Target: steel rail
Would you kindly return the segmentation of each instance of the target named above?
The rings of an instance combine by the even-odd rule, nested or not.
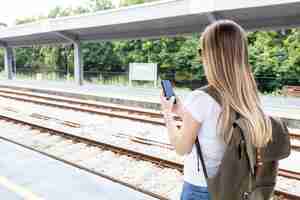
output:
[[[99,172],[75,163],[76,162],[71,162],[67,160],[50,154],[36,149],[27,145],[25,145],[7,138],[0,136],[0,139],[22,147],[41,154],[47,156],[51,158],[69,165],[88,172],[95,175],[99,176],[112,181],[130,188],[135,190],[136,191],[140,192],[158,199],[167,200],[169,199],[160,195],[144,189],[140,188],[128,183],[108,175]]]
[[[282,190],[276,189],[274,192],[275,195],[279,196],[280,200],[282,196],[282,200],[299,200],[300,198],[300,196],[296,195],[297,194],[292,194]]]
[[[87,100],[83,100],[72,98],[50,95],[35,94],[32,92],[19,91],[16,89],[4,89],[0,87],[0,96],[7,98],[23,101],[51,106],[58,107],[66,109],[70,109],[85,112],[87,112],[95,114],[106,115],[114,117],[122,118],[150,123],[161,125],[165,125],[162,113],[158,111],[153,110],[134,107],[124,106],[112,104],[96,102],[92,102]],[[300,130],[291,129],[290,134],[293,138],[300,139]],[[73,104],[77,104],[78,106],[67,105],[50,102],[51,101],[60,102]],[[27,96],[31,98],[38,98],[46,101],[41,101],[37,99],[32,99],[26,98],[23,96]],[[20,95],[19,97],[15,96],[7,95],[9,94],[16,95]],[[117,113],[118,111],[125,112],[125,114]],[[111,110],[109,111],[104,111],[99,109]],[[178,122],[178,126],[180,126],[180,122]],[[178,121],[179,119],[177,116],[176,118]]]
[[[123,111],[122,113],[114,112],[103,110],[96,108],[92,108],[85,106],[84,108],[81,103],[81,105],[74,105],[70,104],[68,105],[64,104],[69,102],[67,102],[61,103],[55,100],[50,100],[39,99],[41,100],[17,96],[8,95],[1,92],[0,91],[0,96],[3,97],[12,99],[16,100],[29,102],[39,104],[50,106],[57,107],[65,109],[70,109],[78,111],[87,112],[94,114],[106,115],[112,117],[122,118],[132,120],[161,125],[165,124],[164,120],[161,118],[153,118],[145,116],[145,114],[141,115],[138,115],[128,114],[127,109],[125,114]]]
[[[76,104],[84,105],[97,108],[106,109],[110,109],[116,111],[126,111],[132,113],[148,115],[154,118],[162,118],[163,116],[161,112],[156,110],[140,108],[136,107],[124,106],[114,104],[98,102],[86,100],[81,100],[83,99],[65,97],[59,96],[38,94],[33,92],[18,91],[15,89],[4,89],[0,87],[0,92],[19,95],[26,96],[34,98],[39,98],[43,99],[56,101],[61,102],[66,102]]]
[[[0,118],[7,121],[11,121],[23,124],[49,133],[52,135],[58,135],[63,137],[67,139],[70,139],[75,142],[80,142],[85,143],[89,145],[98,147],[115,152],[119,154],[125,154],[134,158],[154,163],[158,165],[158,166],[176,169],[182,172],[183,170],[183,164],[170,161],[138,152],[134,151],[108,144],[77,136],[71,134],[66,132],[36,124],[23,120],[12,118],[14,117],[7,116],[3,114],[0,114]],[[168,199],[161,196],[137,187],[122,181],[115,178],[95,171],[68,161],[62,159],[44,152],[35,149],[30,147],[0,136],[0,138],[14,143],[25,147],[30,149],[41,153],[66,163],[103,177],[119,183],[136,190],[152,196],[161,199]],[[292,179],[300,180],[300,172],[296,172],[283,169],[279,169],[278,174],[280,176]],[[300,196],[294,195],[284,191],[275,190],[275,195],[283,196],[290,199],[295,199],[300,198]]]
[[[99,147],[107,149],[118,153],[122,153],[138,159],[154,163],[162,167],[177,169],[177,170],[182,171],[182,164],[164,159],[147,154],[132,150],[117,146],[102,142],[93,140],[88,138],[75,135],[70,132],[60,130],[55,128],[51,128],[46,126],[20,119],[9,116],[2,113],[0,115],[0,119],[2,119],[12,121],[19,123],[24,124],[37,129],[44,130],[47,132],[51,133],[53,135],[57,135],[62,136],[68,139],[79,142],[86,143],[90,145]]]

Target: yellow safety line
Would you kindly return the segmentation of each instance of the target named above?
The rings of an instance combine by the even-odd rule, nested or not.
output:
[[[23,187],[15,184],[7,179],[7,178],[0,176],[0,185],[4,187],[13,192],[22,197],[22,199],[27,200],[43,200],[43,198],[39,197],[30,191]]]

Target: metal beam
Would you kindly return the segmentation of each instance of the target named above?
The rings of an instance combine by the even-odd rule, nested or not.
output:
[[[236,0],[232,1],[216,0],[207,1],[191,0],[163,0],[147,4],[137,5],[129,7],[103,11],[76,16],[72,16],[52,19],[1,29],[0,34],[0,40],[9,41],[9,46],[28,46],[36,44],[44,44],[62,42],[70,42],[87,40],[91,41],[96,40],[102,40],[101,35],[119,34],[118,38],[123,38],[123,33],[132,33],[129,37],[133,38],[135,35],[146,34],[153,37],[147,33],[155,29],[161,29],[163,33],[175,27],[181,27],[178,34],[183,30],[186,34],[197,32],[199,26],[205,26],[209,23],[208,19],[212,22],[220,18],[215,14],[219,14],[222,18],[231,19],[237,22],[248,22],[251,24],[243,24],[243,27],[248,27],[248,29],[284,28],[287,24],[272,24],[273,19],[288,18],[294,18],[294,21],[287,20],[288,26],[295,26],[299,24],[300,12],[300,0],[274,0],[254,1]],[[195,27],[185,31],[186,27]],[[266,18],[265,24],[260,23]],[[157,31],[152,33],[157,35]],[[94,36],[89,38],[89,35]]]
[[[72,43],[73,43],[74,49],[74,73],[75,81],[77,85],[82,85],[83,83],[83,61],[82,57],[81,46],[80,41],[78,36],[64,31],[59,31],[54,33],[56,34],[62,38]]]
[[[0,47],[4,47],[8,46],[7,43],[1,40],[0,41]]]
[[[63,31],[58,31],[54,33],[56,34],[62,38],[69,41],[70,42],[74,43],[79,42],[79,37],[76,35]]]
[[[218,20],[222,19],[222,16],[215,12],[211,12],[206,14],[208,18],[208,20],[211,24],[212,23]]]
[[[5,71],[7,78],[7,79],[11,80],[13,77],[12,69],[13,67],[13,49],[10,47],[7,46],[4,48],[5,52],[4,62],[5,66]]]

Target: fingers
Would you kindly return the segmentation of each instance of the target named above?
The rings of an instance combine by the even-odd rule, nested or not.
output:
[[[162,91],[161,90],[160,97],[161,105],[163,112],[171,112],[174,104],[175,98],[176,97],[172,97],[168,100],[164,95]]]
[[[160,95],[161,100],[163,98],[164,98],[163,92],[161,90]]]
[[[160,90],[160,95],[163,96],[164,96],[163,90]]]
[[[161,103],[165,103],[166,101],[166,99],[162,91],[161,90],[160,97]]]
[[[182,102],[182,98],[180,96],[176,96],[176,104],[181,104]]]
[[[161,90],[160,97],[160,102],[163,110],[165,110],[167,102],[167,101],[164,95],[163,96],[163,92]]]
[[[174,104],[176,98],[177,100],[177,97],[173,96],[168,99],[165,97],[163,91],[161,90],[160,94],[160,98],[161,102],[168,103],[173,103]]]
[[[175,101],[175,96],[172,96],[170,99],[170,101],[173,105]]]

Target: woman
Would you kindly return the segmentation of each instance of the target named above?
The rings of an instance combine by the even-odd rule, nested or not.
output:
[[[221,20],[215,22],[207,27],[202,35],[202,53],[204,69],[209,85],[216,90],[220,98],[221,104],[219,104],[210,96],[207,93],[197,90],[190,93],[183,103],[177,97],[177,103],[173,105],[174,98],[168,100],[161,94],[161,103],[168,132],[170,142],[175,148],[177,153],[181,155],[185,155],[184,168],[184,183],[181,196],[181,200],[205,200],[209,199],[209,195],[206,182],[202,168],[198,171],[197,164],[197,156],[195,144],[196,136],[199,139],[209,178],[215,175],[224,153],[227,144],[231,138],[231,122],[235,115],[235,112],[246,119],[247,127],[251,133],[252,143],[257,147],[263,147],[271,138],[272,131],[270,119],[263,114],[256,84],[252,74],[248,59],[247,40],[245,32],[239,25],[232,21],[228,20]],[[174,113],[180,116],[183,121],[181,128],[177,128],[173,115]]]

